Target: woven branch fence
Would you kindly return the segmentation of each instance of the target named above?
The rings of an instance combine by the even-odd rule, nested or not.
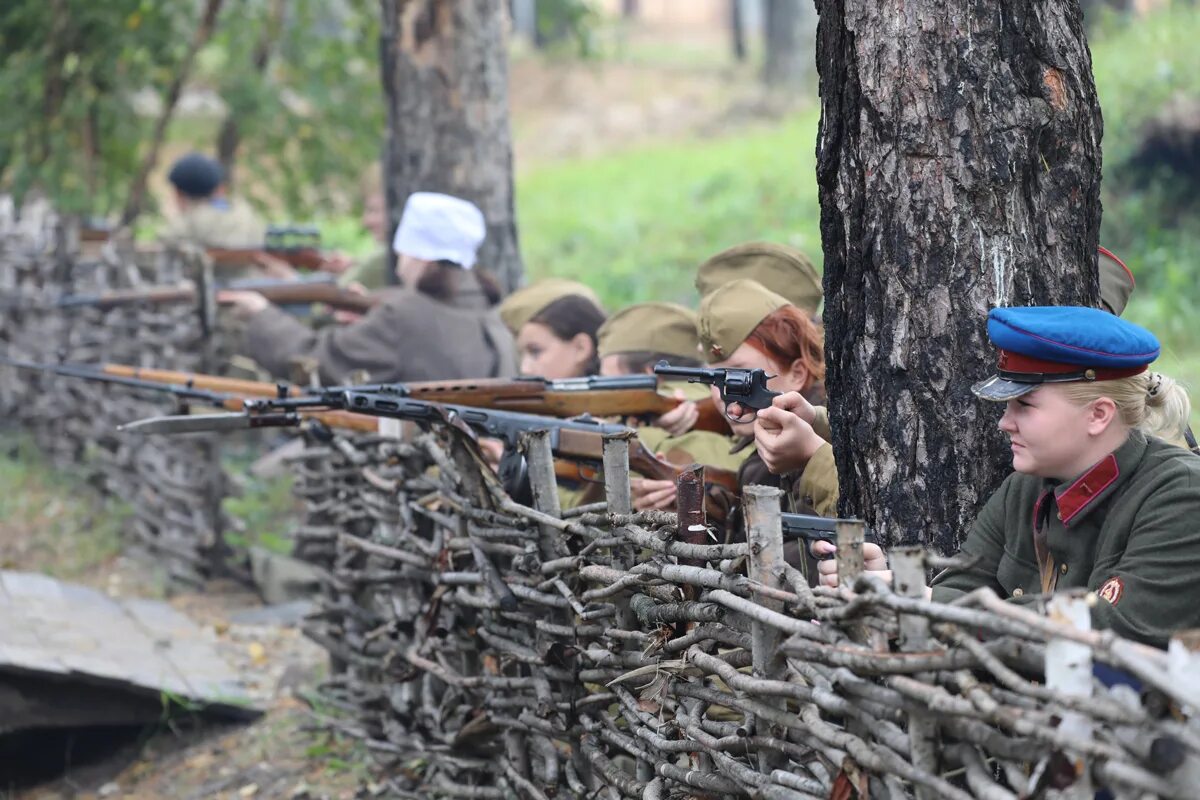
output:
[[[437,430],[402,439],[324,436],[294,461],[298,488],[312,512],[297,534],[303,552],[326,571],[324,597],[306,632],[328,650],[339,669],[322,689],[331,708],[323,723],[366,744],[397,797],[548,798],[553,797],[951,798],[1088,797],[1105,787],[1120,797],[1200,797],[1200,728],[1188,718],[1200,701],[1200,663],[1183,636],[1164,652],[1089,629],[1088,597],[1055,597],[1045,614],[1008,604],[985,589],[952,606],[927,602],[920,588],[937,560],[917,549],[892,553],[895,588],[862,572],[861,527],[850,522],[839,529],[840,588],[813,588],[784,561],[777,490],[752,486],[747,495],[748,542],[691,545],[702,509],[631,514],[626,440],[610,439],[605,450],[606,503],[563,511],[558,504],[548,438],[534,433],[525,444],[535,502],[528,508],[509,499],[457,430]],[[1104,686],[1092,668],[1118,670],[1140,686]]]
[[[116,387],[0,366],[0,410],[8,427],[26,432],[55,465],[78,468],[101,491],[129,505],[133,513],[129,531],[133,539],[158,555],[174,585],[198,585],[208,576],[236,569],[222,535],[231,523],[222,513],[221,500],[235,490],[220,464],[219,437],[202,435],[176,438],[121,436],[116,426],[146,416],[175,411],[169,401],[138,396]],[[106,310],[84,307],[47,310],[46,306],[61,296],[178,282],[207,268],[203,255],[193,250],[138,251],[128,238],[118,238],[88,252],[80,245],[77,226],[46,208],[26,207],[19,218],[0,197],[0,298],[6,305],[0,316],[0,342],[7,357],[39,362],[80,361],[155,366],[170,364],[181,370],[204,371],[229,359],[229,336],[191,304],[129,305]]]
[[[747,542],[707,545],[700,495],[682,488],[679,513],[632,513],[626,438],[605,441],[605,502],[564,511],[559,504],[549,438],[535,432],[524,443],[534,501],[526,507],[508,497],[471,443],[455,428],[403,432],[381,424],[387,435],[348,435],[313,428],[291,466],[307,513],[295,533],[296,551],[325,575],[318,609],[306,623],[307,633],[329,651],[335,670],[323,689],[322,724],[365,743],[394,797],[499,798],[985,798],[1113,796],[1191,798],[1200,796],[1200,662],[1195,638],[1181,634],[1165,653],[1089,628],[1089,597],[1056,596],[1042,614],[980,591],[951,606],[922,600],[927,573],[943,561],[918,550],[892,552],[893,587],[862,572],[862,530],[854,522],[838,526],[840,587],[813,589],[785,562],[776,491],[753,486],[746,494]],[[0,408],[59,461],[85,467],[100,487],[137,508],[136,539],[163,554],[178,580],[196,582],[224,564],[220,499],[229,489],[210,437],[130,439],[113,435],[115,424],[165,410],[122,389],[5,370],[0,377]],[[220,344],[192,307],[128,308],[48,314],[8,310],[0,320],[0,338],[9,356],[34,360],[106,360],[205,371]],[[0,199],[0,294],[58,294],[172,281],[197,268],[196,255],[170,251],[148,261],[116,241],[96,256],[82,254],[67,222],[26,213],[18,220]],[[1105,671],[1128,676],[1125,684],[1097,680]]]

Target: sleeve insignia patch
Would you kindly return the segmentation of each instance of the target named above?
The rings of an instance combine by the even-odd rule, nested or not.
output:
[[[1100,598],[1106,601],[1112,606],[1116,606],[1119,602],[1123,595],[1124,589],[1123,580],[1119,577],[1111,577],[1101,585],[1097,593]]]

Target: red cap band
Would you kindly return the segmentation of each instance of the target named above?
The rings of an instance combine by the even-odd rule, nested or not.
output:
[[[1000,348],[998,368],[1011,379],[1017,379],[1013,374],[1027,374],[1031,376],[1048,375],[1063,375],[1077,373],[1084,375],[1083,379],[1098,380],[1112,380],[1136,375],[1146,371],[1148,365],[1120,368],[1097,368],[1040,359],[1006,350]]]

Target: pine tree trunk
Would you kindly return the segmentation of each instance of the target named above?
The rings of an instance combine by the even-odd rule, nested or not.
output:
[[[814,45],[813,40],[815,16],[811,6],[811,0],[767,0],[765,11],[765,56],[763,68],[763,81],[768,87],[787,89],[802,87],[812,73]]]
[[[982,504],[1011,468],[1007,439],[995,428],[1002,408],[975,400],[968,387],[994,370],[995,355],[986,338],[987,309],[998,305],[1097,304],[1096,251],[1100,224],[1101,119],[1078,0],[1012,0],[1005,2],[922,0],[897,3],[821,0],[817,58],[823,107],[817,147],[826,297],[825,314],[829,396],[844,515],[862,516],[890,544],[923,542],[953,553]]]
[[[740,63],[745,63],[747,56],[747,51],[745,29],[742,4],[742,0],[730,0],[730,29],[732,49],[735,60]]]
[[[491,271],[507,291],[519,284],[522,272],[514,212],[511,144],[508,113],[508,73],[503,25],[504,5],[493,0],[382,0],[381,58],[383,83],[388,103],[388,137],[384,157],[386,192],[394,231],[408,195],[418,191],[443,192],[472,201],[482,209],[487,222],[487,237],[478,257],[480,266]]]

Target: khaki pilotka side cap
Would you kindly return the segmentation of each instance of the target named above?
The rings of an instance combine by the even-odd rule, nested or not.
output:
[[[736,280],[719,287],[703,298],[700,308],[698,325],[703,357],[711,364],[728,358],[747,338],[764,319],[778,309],[791,304],[787,298],[776,293],[754,280],[743,279]]]
[[[1135,282],[1133,274],[1123,262],[1110,251],[1103,247],[1099,247],[1098,264],[1101,302],[1105,309],[1118,316],[1122,314],[1135,288]]]
[[[602,358],[623,353],[648,352],[694,359],[699,358],[699,338],[697,330],[697,316],[694,311],[678,304],[662,302],[648,302],[627,307],[610,317],[598,330],[598,355]]]
[[[573,295],[580,296],[590,301],[599,309],[603,308],[598,296],[591,288],[579,282],[560,278],[547,278],[515,291],[502,301],[498,309],[501,319],[513,334],[517,335],[522,327],[555,301]]]
[[[695,282],[699,295],[703,298],[722,285],[738,279],[752,279],[785,298],[791,303],[811,315],[815,315],[823,298],[822,282],[812,261],[802,252],[792,247],[766,242],[751,242],[732,247],[713,256],[699,267]]]

